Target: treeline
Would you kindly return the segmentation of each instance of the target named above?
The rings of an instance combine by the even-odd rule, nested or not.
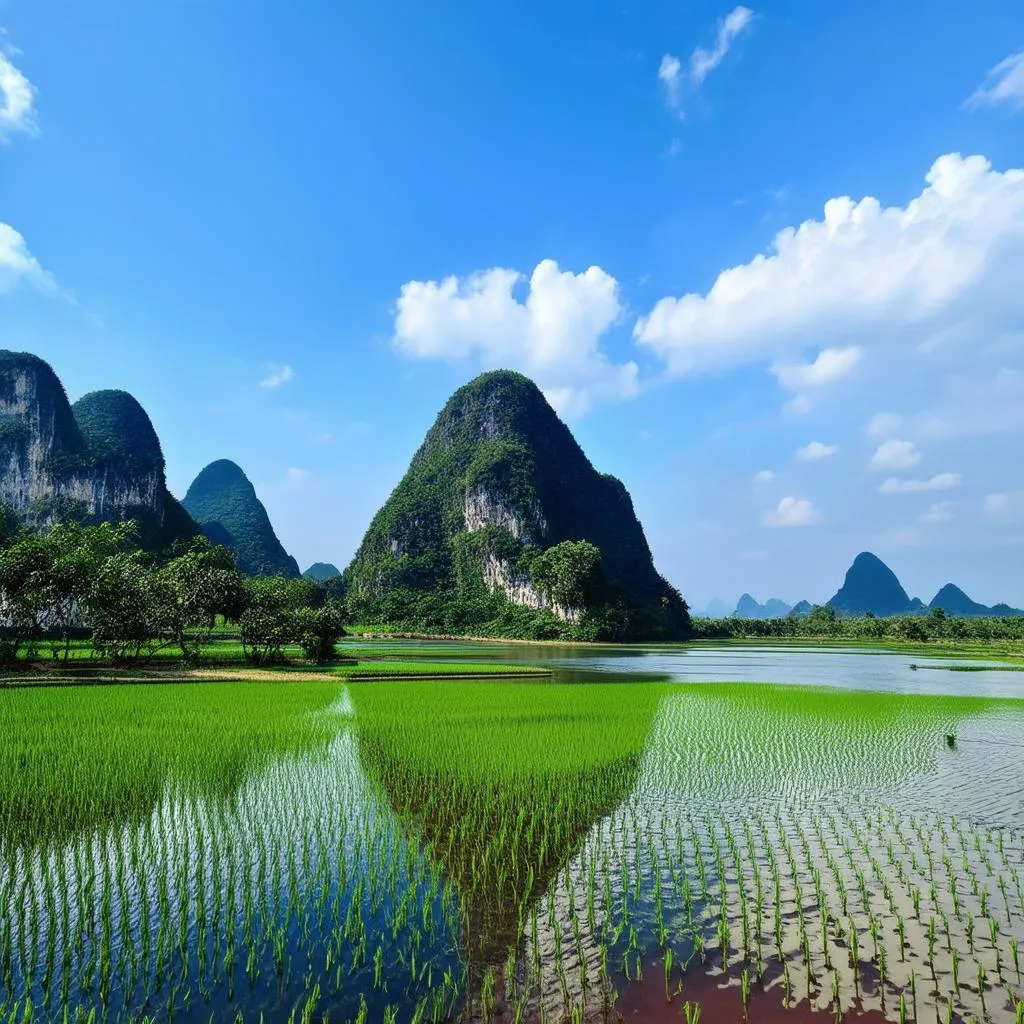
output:
[[[941,609],[934,609],[927,614],[893,616],[881,618],[872,616],[858,617],[840,616],[833,607],[815,605],[807,615],[790,615],[781,618],[761,619],[729,618],[719,619],[693,618],[693,637],[698,639],[747,638],[816,638],[866,640],[895,640],[907,642],[950,641],[1005,641],[1024,640],[1024,616],[967,618],[949,615]]]
[[[285,646],[299,644],[307,658],[322,662],[334,658],[336,641],[343,635],[346,612],[338,581],[274,578],[246,578],[238,569],[231,551],[201,538],[178,544],[158,555],[140,549],[135,523],[87,525],[60,522],[47,532],[0,530],[0,663],[8,666],[45,655],[54,660],[68,660],[77,639],[89,639],[95,653],[119,665],[141,664],[167,648],[176,648],[186,663],[196,663],[223,621],[235,625],[246,659],[260,664],[281,659]]]

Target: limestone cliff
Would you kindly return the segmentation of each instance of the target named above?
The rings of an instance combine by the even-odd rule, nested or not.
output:
[[[85,522],[135,520],[139,523],[141,543],[154,549],[197,534],[198,530],[167,490],[161,446],[148,416],[133,397],[121,391],[101,391],[89,393],[71,407],[61,382],[48,364],[32,354],[0,351],[0,500],[19,520],[41,526],[65,517]]]
[[[614,478],[597,472],[535,384],[517,373],[500,371],[484,374],[455,393],[438,416],[398,486],[375,517],[345,575],[353,605],[364,620],[455,631],[486,630],[492,633],[539,630],[541,635],[640,637],[685,635],[690,623],[684,601],[655,569],[647,542],[624,485]],[[526,626],[507,609],[530,609],[540,616]],[[544,573],[538,572],[539,558],[554,551]]]

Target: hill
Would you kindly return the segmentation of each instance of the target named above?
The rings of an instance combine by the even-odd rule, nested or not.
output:
[[[154,550],[198,534],[198,528],[167,490],[162,450],[148,415],[132,396],[122,391],[108,390],[89,393],[72,406],[58,377],[47,363],[32,354],[2,350],[0,356],[0,500],[18,521],[42,527],[62,518],[86,522],[137,520],[143,545]]]
[[[943,609],[947,614],[964,617],[1010,617],[1024,614],[1021,610],[1012,608],[1005,604],[1000,604],[990,607],[974,601],[960,588],[950,583],[943,586],[928,605],[928,609]]]
[[[222,459],[209,464],[198,475],[189,487],[182,504],[213,543],[225,545],[233,550],[239,569],[247,575],[296,577],[300,575],[296,560],[286,552],[276,535],[265,508],[245,474],[233,461]]]
[[[734,612],[735,605],[719,598],[714,598],[708,605],[704,612],[705,616],[712,619],[727,618]]]
[[[319,581],[333,578],[341,576],[340,570],[331,563],[317,562],[312,565],[302,572],[303,577]]]
[[[362,620],[457,632],[484,631],[498,635],[589,637],[679,637],[688,633],[689,619],[685,601],[655,570],[649,548],[627,492],[620,480],[597,472],[535,384],[527,378],[505,370],[485,374],[456,391],[439,414],[399,484],[374,518],[346,575],[350,598]]]
[[[868,551],[857,555],[845,577],[844,584],[827,604],[843,615],[864,615],[870,612],[877,616],[905,614],[915,610],[915,606],[895,575],[878,557]]]
[[[759,604],[750,594],[745,593],[740,598],[735,611],[735,617],[751,619],[763,619],[782,618],[788,615],[791,609],[789,605],[780,599],[772,598],[763,604]]]

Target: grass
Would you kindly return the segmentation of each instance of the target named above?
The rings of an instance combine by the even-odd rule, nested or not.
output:
[[[403,679],[348,685],[354,670],[444,673],[453,663],[392,660],[390,655],[311,680],[296,668],[293,682],[13,691],[0,694],[0,1008],[0,1021],[84,1016],[295,1020],[494,1021],[500,999],[512,1019],[579,1020],[614,1014],[615,993],[649,987],[675,1020],[697,1012],[689,989],[706,971],[731,986],[754,1019],[764,1000],[806,1001],[844,1014],[854,1003],[919,1020],[953,1009],[958,1019],[1013,1020],[1022,995],[1019,947],[1024,938],[1024,822],[1019,809],[1019,739],[1024,732],[1021,701],[734,684],[603,683],[583,686],[539,681]]]

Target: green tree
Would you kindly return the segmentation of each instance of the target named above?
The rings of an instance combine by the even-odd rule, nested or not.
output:
[[[344,634],[344,607],[332,602],[328,602],[318,609],[308,608],[299,609],[291,612],[294,634],[304,653],[305,657],[318,663],[326,663],[334,659],[336,654],[336,644]]]
[[[603,595],[606,585],[599,548],[587,541],[564,541],[546,550],[534,560],[530,567],[530,578],[537,589],[549,596],[552,601],[565,608],[585,608],[598,602]]]
[[[112,554],[101,562],[83,607],[92,626],[94,650],[122,666],[148,660],[160,649],[172,643],[172,624],[170,620],[173,597],[146,554],[139,550]]]
[[[196,539],[187,552],[170,561],[157,572],[158,592],[168,603],[165,618],[175,643],[180,647],[184,659],[188,662],[198,662],[203,647],[211,638],[219,614],[230,619],[238,617],[245,606],[244,582],[230,550],[213,545],[205,538]]]

